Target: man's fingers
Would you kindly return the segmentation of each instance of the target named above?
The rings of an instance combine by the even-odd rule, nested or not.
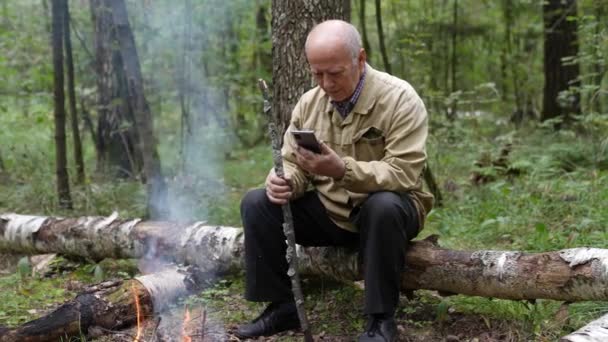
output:
[[[267,189],[266,193],[269,200],[273,203],[282,205],[283,204],[287,203],[289,199],[291,196],[291,192],[281,193],[274,193],[271,191]]]
[[[291,187],[286,183],[283,185],[279,185],[271,183],[270,183],[266,185],[267,189],[273,193],[282,193],[289,192],[291,191]]]
[[[321,154],[328,154],[332,152],[333,151],[324,141],[320,141],[319,143],[321,151]]]
[[[277,176],[273,171],[267,179],[266,184],[266,192],[267,196],[271,202],[277,204],[281,205],[287,203],[292,194],[289,179],[285,179]]]

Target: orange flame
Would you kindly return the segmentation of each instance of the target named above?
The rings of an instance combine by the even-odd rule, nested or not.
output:
[[[137,326],[137,330],[136,335],[133,341],[136,342],[140,342],[141,340],[142,329],[141,320],[141,311],[139,299],[139,298],[135,287],[133,283],[131,286],[131,291],[133,295],[135,303],[136,308]]]
[[[184,316],[184,320],[182,328],[182,342],[190,342],[192,341],[191,337],[187,335],[186,329],[187,325],[190,321],[191,320],[190,316],[190,312],[188,308],[186,308]]]

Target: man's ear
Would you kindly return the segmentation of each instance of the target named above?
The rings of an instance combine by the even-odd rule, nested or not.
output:
[[[358,59],[358,63],[361,68],[363,68],[364,64],[366,63],[367,57],[366,52],[364,48],[361,48],[359,54]]]

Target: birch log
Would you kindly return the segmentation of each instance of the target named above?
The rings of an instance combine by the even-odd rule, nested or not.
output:
[[[401,290],[426,289],[452,293],[508,299],[550,299],[567,301],[608,300],[608,250],[592,248],[578,248],[542,253],[526,253],[514,251],[458,251],[441,248],[432,242],[426,240],[413,243],[406,256],[407,268],[402,277]],[[106,218],[100,217],[62,218],[6,214],[0,216],[0,252],[7,251],[37,253],[59,253],[98,260],[105,258],[136,258],[151,254],[169,256],[177,263],[195,265],[205,272],[225,273],[243,267],[243,234],[240,228],[210,226],[200,222],[184,225],[165,222],[152,222],[135,219],[123,220],[114,215]],[[299,267],[304,272],[326,275],[339,280],[350,280],[361,279],[355,251],[337,248],[298,248]]]
[[[594,321],[591,322],[580,329],[568,335],[561,338],[559,342],[603,342],[608,341],[608,314],[607,314]]]
[[[51,313],[38,319],[26,323],[14,329],[0,330],[0,342],[33,342],[71,340],[87,334],[90,327],[114,331],[135,325],[137,318],[137,311],[136,298],[138,302],[140,316],[143,320],[151,316],[155,312],[160,311],[168,304],[174,303],[175,299],[205,287],[210,284],[212,277],[194,268],[180,268],[174,267],[152,274],[125,281],[109,281],[91,286],[81,293],[75,299],[65,303]]]

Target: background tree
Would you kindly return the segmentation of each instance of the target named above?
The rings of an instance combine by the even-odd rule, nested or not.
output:
[[[545,120],[557,117],[567,120],[571,114],[580,114],[579,76],[580,71],[578,62],[574,58],[578,55],[577,14],[577,0],[549,0],[544,2],[543,8],[544,28],[544,71],[545,83],[543,95],[543,106],[541,120]]]
[[[0,150],[0,184],[2,184],[6,183],[8,176],[2,155],[2,150]]]
[[[67,83],[71,128],[73,140],[73,156],[76,168],[76,179],[78,184],[83,184],[85,179],[85,168],[82,149],[82,144],[80,134],[78,115],[76,102],[75,83],[74,67],[70,28],[70,18],[69,3],[66,3],[65,8],[63,33],[64,35],[65,61],[67,72],[68,85]]]
[[[97,139],[96,143],[97,157],[97,168],[100,173],[110,173],[123,178],[131,177],[135,178],[142,169],[143,158],[141,150],[137,148],[138,137],[133,110],[129,105],[128,85],[125,73],[124,61],[119,49],[112,9],[112,0],[91,0],[90,5],[95,43],[95,63],[97,90]]]
[[[361,36],[362,36],[363,47],[366,51],[367,58],[370,63],[372,59],[372,54],[371,47],[369,42],[366,24],[367,19],[366,18],[366,0],[359,0],[358,5],[358,17],[360,25]]]
[[[109,2],[112,15],[118,46],[123,63],[126,78],[127,94],[127,104],[133,112],[139,139],[137,144],[143,156],[144,181],[147,189],[147,201],[148,215],[153,219],[160,219],[166,217],[167,203],[167,189],[162,172],[161,163],[156,146],[157,144],[154,132],[153,117],[144,93],[143,81],[139,59],[124,0],[113,0]]]
[[[67,153],[65,129],[66,121],[65,105],[64,84],[63,53],[63,31],[65,22],[64,17],[66,12],[67,0],[52,0],[52,46],[54,90],[54,110],[55,132],[55,163],[57,192],[60,207],[68,209],[72,209],[72,202],[70,192],[69,176],[67,170]]]
[[[385,72],[392,73],[391,65],[390,62],[385,44],[385,37],[382,20],[381,1],[379,0],[375,0],[375,12],[376,24],[378,33],[378,37],[381,55]]]

